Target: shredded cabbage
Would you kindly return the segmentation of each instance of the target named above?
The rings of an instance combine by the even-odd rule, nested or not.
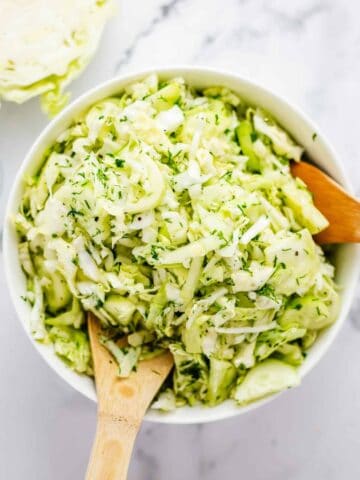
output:
[[[242,405],[299,383],[297,368],[320,331],[336,320],[338,301],[333,268],[311,236],[327,226],[327,221],[315,207],[305,185],[291,176],[288,162],[299,160],[302,152],[284,130],[259,109],[255,110],[226,89],[215,87],[195,92],[180,77],[162,83],[154,74],[141,82],[131,85],[118,95],[98,102],[71,124],[48,149],[41,169],[27,184],[19,212],[15,219],[19,235],[19,257],[28,282],[28,300],[32,306],[31,329],[37,340],[53,342],[56,352],[78,373],[92,372],[84,310],[94,312],[105,327],[103,342],[119,363],[119,375],[126,377],[136,368],[137,362],[170,348],[175,360],[174,370],[154,404],[154,408],[165,410],[186,404],[204,403],[213,406],[231,397]],[[119,346],[116,341],[128,335],[128,346]]]

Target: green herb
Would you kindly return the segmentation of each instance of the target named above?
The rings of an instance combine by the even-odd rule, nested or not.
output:
[[[232,177],[232,172],[233,171],[229,170],[219,178],[222,179],[223,179],[228,182]]]
[[[108,177],[102,169],[98,169],[96,175],[100,182],[101,181],[102,183],[106,183],[106,182],[108,179]]]
[[[250,133],[250,137],[253,144],[258,138],[258,136],[257,132],[253,131]]]
[[[179,166],[175,159],[181,152],[181,150],[179,150],[174,156],[168,149],[165,159],[165,163],[176,173],[180,172],[179,171]]]
[[[125,162],[125,160],[124,159],[116,158],[115,161],[116,166],[120,168],[122,168],[124,166]]]
[[[103,305],[104,303],[101,299],[97,299],[97,302],[95,306],[96,309],[100,309]]]
[[[185,364],[185,366],[181,365],[181,373],[185,375],[189,375],[195,379],[201,378],[200,377],[201,373],[201,369],[199,364],[195,363],[191,363],[189,364]]]
[[[238,204],[237,207],[239,208],[243,215],[245,215],[244,209],[243,205]]]
[[[73,208],[72,208],[68,211],[67,216],[73,216],[71,217],[80,216],[84,216],[84,213]]]
[[[159,256],[155,246],[151,246],[151,256],[154,260],[158,260],[159,258]]]

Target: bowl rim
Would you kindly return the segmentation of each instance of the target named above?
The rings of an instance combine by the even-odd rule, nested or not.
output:
[[[72,112],[86,108],[100,99],[109,96],[101,93],[109,89],[119,87],[119,91],[129,84],[154,73],[166,77],[186,75],[208,75],[237,81],[248,88],[253,89],[271,97],[274,102],[285,107],[304,123],[312,129],[322,141],[327,152],[329,163],[337,169],[340,182],[348,191],[353,192],[352,187],[343,165],[333,147],[316,123],[309,118],[300,108],[271,89],[236,72],[232,71],[204,66],[178,65],[174,64],[169,66],[160,66],[132,71],[128,73],[118,75],[86,91],[71,103],[46,125],[28,151],[14,180],[8,199],[5,212],[3,235],[3,248],[4,266],[6,281],[17,316],[28,337],[35,348],[49,366],[68,384],[86,397],[96,402],[96,392],[92,394],[78,382],[73,381],[51,362],[50,357],[57,354],[46,354],[32,336],[26,325],[26,320],[20,309],[19,299],[15,292],[15,276],[12,269],[11,255],[7,254],[12,243],[11,234],[12,227],[11,215],[15,210],[16,198],[18,193],[22,188],[24,176],[31,165],[36,163],[36,157],[39,151],[44,151],[44,141],[60,124],[64,129],[66,124],[70,124]],[[149,410],[145,416],[145,420],[158,423],[181,424],[204,423],[232,417],[255,409],[269,402],[285,392],[281,392],[242,407],[236,406],[229,400],[216,407],[197,407],[204,413],[195,415],[177,416],[176,412],[181,410],[194,412],[194,407],[182,407],[171,413],[164,414]],[[316,357],[305,361],[300,371],[301,381],[323,357],[338,334],[350,308],[360,270],[360,248],[355,248],[353,262],[348,274],[350,284],[347,290],[346,300],[342,302],[340,312],[337,320],[327,331],[327,337]]]

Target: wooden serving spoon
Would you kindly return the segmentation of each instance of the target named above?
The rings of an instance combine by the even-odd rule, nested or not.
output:
[[[132,372],[128,378],[119,378],[118,373],[118,365],[106,348],[100,343],[101,327],[95,316],[88,314],[88,326],[94,366],[98,404],[98,417],[96,434],[85,480],[125,480],[136,436],[148,407],[172,368],[173,364],[173,357],[169,352],[139,363],[136,372]]]
[[[300,178],[306,184],[313,195],[315,205],[324,215],[330,223],[329,227],[314,237],[315,241],[319,244],[342,243],[356,243],[360,242],[360,202],[349,194],[338,184],[328,176],[316,167],[306,162],[293,162],[291,166],[291,171],[293,175]]]

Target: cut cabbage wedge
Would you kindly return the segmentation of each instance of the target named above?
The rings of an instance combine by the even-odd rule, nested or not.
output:
[[[41,95],[41,105],[44,110],[53,117],[67,102],[70,96],[62,91],[86,66],[97,48],[105,23],[115,10],[115,2],[111,0],[25,0],[2,0],[0,7],[0,36],[1,40],[0,57],[0,99],[21,103],[37,95]]]

